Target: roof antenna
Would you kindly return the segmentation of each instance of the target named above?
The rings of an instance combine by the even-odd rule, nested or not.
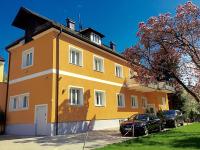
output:
[[[83,30],[82,29],[81,17],[80,12],[78,16],[79,26],[79,31]]]

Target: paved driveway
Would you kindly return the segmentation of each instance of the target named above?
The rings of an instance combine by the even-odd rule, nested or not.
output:
[[[41,150],[45,149],[52,150],[82,150],[83,148],[84,139],[86,134],[85,133],[81,133],[81,134],[68,135],[49,137],[29,137],[15,136],[17,137],[11,136],[0,136],[0,150]],[[110,129],[110,130],[90,131],[88,134],[87,143],[86,141],[85,149],[94,149],[98,147],[101,147],[105,145],[114,143],[118,142],[132,138],[133,137],[122,137],[117,129]]]

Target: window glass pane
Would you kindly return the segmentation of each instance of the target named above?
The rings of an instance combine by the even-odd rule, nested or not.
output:
[[[22,106],[23,108],[27,108],[28,106],[28,96],[23,96],[23,101]]]
[[[13,101],[13,109],[17,109],[17,98],[14,98]]]
[[[70,100],[72,105],[79,105],[83,104],[83,94],[82,89],[75,88],[71,88],[70,91]]]
[[[32,51],[30,54],[30,61],[29,65],[32,65]]]
[[[80,65],[80,56],[79,52],[76,52],[76,65]]]
[[[26,54],[26,66],[29,66],[29,54]]]
[[[121,66],[116,66],[116,76],[118,77],[122,77],[122,70]]]
[[[95,95],[96,99],[96,105],[101,106],[105,105],[104,104],[103,99],[104,101],[104,96],[102,92],[98,92],[98,91],[95,93],[96,97]]]

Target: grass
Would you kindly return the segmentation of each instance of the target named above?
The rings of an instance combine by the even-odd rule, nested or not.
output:
[[[134,139],[115,144],[109,145],[105,147],[98,149],[99,150],[195,150],[200,149],[200,123],[196,123],[189,125],[170,130],[165,132],[155,133],[146,137],[141,137]]]

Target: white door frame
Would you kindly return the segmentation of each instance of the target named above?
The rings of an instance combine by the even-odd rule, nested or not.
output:
[[[47,119],[48,121],[48,104],[38,104],[40,105],[35,105],[34,119],[34,125],[35,131],[35,135],[37,135],[36,121],[36,116],[37,110],[36,112],[37,108],[37,107],[44,106],[46,106],[46,125],[48,123]]]

